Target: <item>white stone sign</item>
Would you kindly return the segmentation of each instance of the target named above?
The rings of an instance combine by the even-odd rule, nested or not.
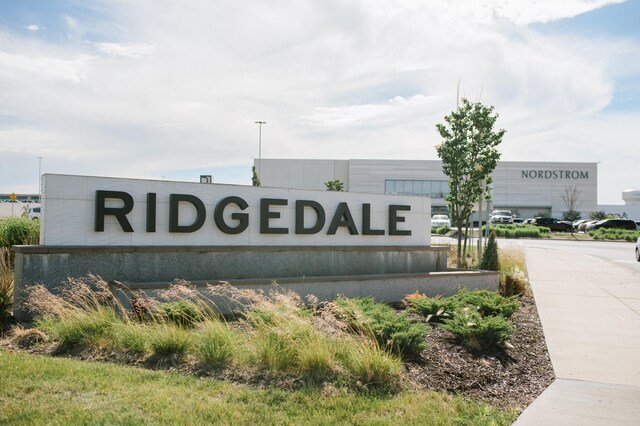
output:
[[[355,193],[164,181],[46,174],[43,180],[43,215],[41,219],[41,245],[115,246],[348,246],[430,246],[430,222],[431,202],[430,198]]]

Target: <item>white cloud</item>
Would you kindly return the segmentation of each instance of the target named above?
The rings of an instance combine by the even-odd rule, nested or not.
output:
[[[232,163],[250,170],[251,157],[257,156],[257,120],[268,121],[263,130],[263,157],[361,158],[437,158],[433,147],[439,140],[434,126],[455,106],[456,84],[461,78],[461,94],[496,106],[500,126],[508,130],[503,147],[505,159],[572,160],[595,161],[607,155],[597,148],[610,130],[623,139],[633,124],[628,118],[600,120],[601,112],[613,98],[616,76],[633,76],[640,68],[638,46],[632,42],[545,36],[528,28],[526,24],[570,17],[612,2],[600,1],[471,1],[351,0],[226,3],[193,0],[181,3],[162,0],[152,2],[103,2],[98,10],[110,13],[97,22],[64,16],[69,37],[64,44],[0,33],[0,156],[18,156],[28,163],[44,151],[47,171],[159,178],[173,170],[221,167]],[[5,182],[16,177],[0,173],[0,193]]]
[[[94,43],[94,46],[100,51],[109,55],[137,58],[143,56],[151,54],[156,50],[156,47],[151,45],[141,44],[122,45],[117,43]]]
[[[40,30],[42,28],[37,25],[33,24],[31,24],[24,27],[24,28],[30,31],[35,32]]]

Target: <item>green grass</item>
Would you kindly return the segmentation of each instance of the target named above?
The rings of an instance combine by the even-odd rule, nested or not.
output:
[[[404,392],[395,396],[351,393],[329,387],[321,389],[311,388],[298,391],[271,389],[264,390],[173,373],[143,370],[131,367],[7,352],[0,349],[0,408],[0,424],[7,424],[210,424],[341,424],[374,425],[395,424],[418,425],[510,425],[518,414],[512,410],[501,410],[448,395],[431,392]]]

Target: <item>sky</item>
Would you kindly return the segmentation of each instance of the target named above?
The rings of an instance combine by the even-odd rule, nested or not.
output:
[[[441,141],[435,126],[456,107],[456,93],[494,107],[499,116],[496,126],[508,130],[500,146],[502,160],[598,162],[598,203],[622,205],[621,191],[640,186],[640,0],[326,0],[274,0],[270,1],[168,0],[0,0],[0,193],[37,193],[39,172],[192,181],[207,173],[218,183],[250,184],[253,159],[259,156],[258,122],[263,120],[261,158],[358,159],[438,159],[435,148]]]

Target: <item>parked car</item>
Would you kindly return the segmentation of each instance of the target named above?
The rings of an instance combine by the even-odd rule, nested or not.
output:
[[[640,230],[640,221],[635,221],[637,231],[638,230]]]
[[[513,224],[513,216],[511,211],[503,210],[495,210],[490,213],[489,219],[490,223],[495,224]]]
[[[41,207],[30,207],[28,210],[28,215],[29,219],[35,220],[39,220],[39,219],[41,215]]]
[[[588,221],[581,223],[578,227],[577,231],[580,232],[587,232],[587,229],[589,225],[594,223],[598,221],[592,220],[588,220]]]
[[[606,219],[591,224],[587,226],[587,231],[597,230],[602,228],[609,229],[613,229],[636,230],[637,228],[635,222],[631,220],[625,219]]]
[[[540,217],[536,217],[531,223],[531,225],[548,227],[552,232],[572,232],[572,226],[571,222],[565,221],[561,221],[557,219],[553,218]]]
[[[581,219],[572,222],[572,227],[574,232],[577,232],[580,225],[585,222],[590,221],[587,219]]]
[[[516,224],[522,224],[524,223],[524,219],[520,218],[518,218],[514,217],[513,219],[513,223]]]
[[[528,218],[526,219],[521,223],[526,225],[528,224],[532,224],[532,222],[536,219],[532,218]]]
[[[431,220],[432,226],[433,227],[445,226],[449,228],[451,228],[451,222],[447,215],[434,215]]]
[[[640,237],[639,237],[636,243],[635,252],[635,257],[638,262],[640,262]]]

